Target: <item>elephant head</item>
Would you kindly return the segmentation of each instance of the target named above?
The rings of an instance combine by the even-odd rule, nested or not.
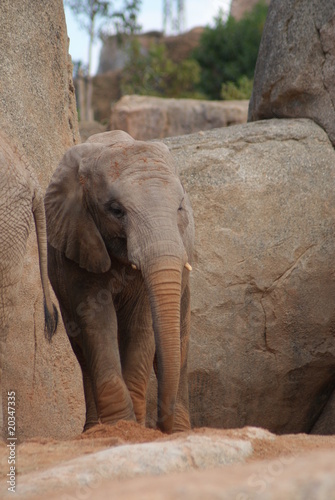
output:
[[[177,174],[171,154],[165,145],[157,142],[147,143],[134,140],[124,132],[117,131],[94,135],[85,143],[71,148],[65,155],[54,175],[45,198],[49,244],[90,273],[108,273],[115,261],[131,267],[142,275],[149,298],[155,339],[158,386],[158,421],[161,429],[168,432],[172,430],[174,409],[178,389],[181,361],[180,333],[181,325],[180,309],[182,292],[188,279],[192,254],[194,231],[192,211],[188,197]]]

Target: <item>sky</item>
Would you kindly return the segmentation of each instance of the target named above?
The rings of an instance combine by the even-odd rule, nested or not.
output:
[[[213,25],[213,20],[221,7],[224,12],[228,12],[231,0],[185,0],[185,9],[186,31],[198,26]],[[69,51],[73,61],[81,60],[85,64],[87,64],[88,58],[88,34],[82,29],[70,10],[66,6],[65,11],[67,30],[70,41]],[[162,31],[162,22],[163,0],[143,0],[141,10],[138,19],[139,24],[142,26],[142,32],[153,30]],[[101,48],[101,42],[99,39],[95,44],[92,57],[93,61],[92,74],[96,74],[99,62],[99,56]]]

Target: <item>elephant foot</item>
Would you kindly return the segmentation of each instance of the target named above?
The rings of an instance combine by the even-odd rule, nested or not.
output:
[[[172,433],[178,432],[187,431],[191,429],[190,421],[188,412],[185,408],[178,405],[177,404],[174,420]]]
[[[82,432],[84,433],[92,428],[97,426],[99,425],[99,421],[94,421],[96,422],[85,422],[85,424]]]
[[[146,419],[146,404],[145,395],[136,393],[130,389],[129,390],[129,391],[132,401],[135,415],[137,423],[145,427]]]
[[[136,419],[131,398],[127,388],[122,379],[115,376],[103,383],[97,390],[98,396],[97,401],[97,405],[99,421],[104,424],[114,424],[120,420],[136,421]]]

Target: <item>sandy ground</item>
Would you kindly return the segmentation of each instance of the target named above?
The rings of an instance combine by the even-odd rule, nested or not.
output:
[[[156,430],[144,428],[135,423],[120,421],[115,426],[101,425],[97,426],[82,434],[77,436],[70,440],[59,441],[46,438],[32,438],[18,445],[16,451],[18,477],[22,474],[39,471],[61,464],[71,459],[123,444],[150,442],[160,440],[172,440],[192,434],[204,434],[210,436],[215,435],[245,440],[250,440],[250,434],[248,428],[227,430],[204,428],[195,429],[187,433],[180,433],[167,436]],[[251,462],[259,460],[270,460],[282,456],[295,456],[317,450],[335,450],[335,436],[321,436],[301,434],[292,435],[274,436],[270,439],[252,439],[254,452],[247,462]],[[6,477],[7,472],[8,449],[4,441],[0,446],[0,480]]]

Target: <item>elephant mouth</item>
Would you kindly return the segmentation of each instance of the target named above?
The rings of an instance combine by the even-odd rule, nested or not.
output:
[[[187,270],[191,272],[192,270],[192,266],[188,263],[190,262],[186,262],[184,266]],[[132,263],[131,264],[132,269],[137,270],[139,270],[136,264]]]

